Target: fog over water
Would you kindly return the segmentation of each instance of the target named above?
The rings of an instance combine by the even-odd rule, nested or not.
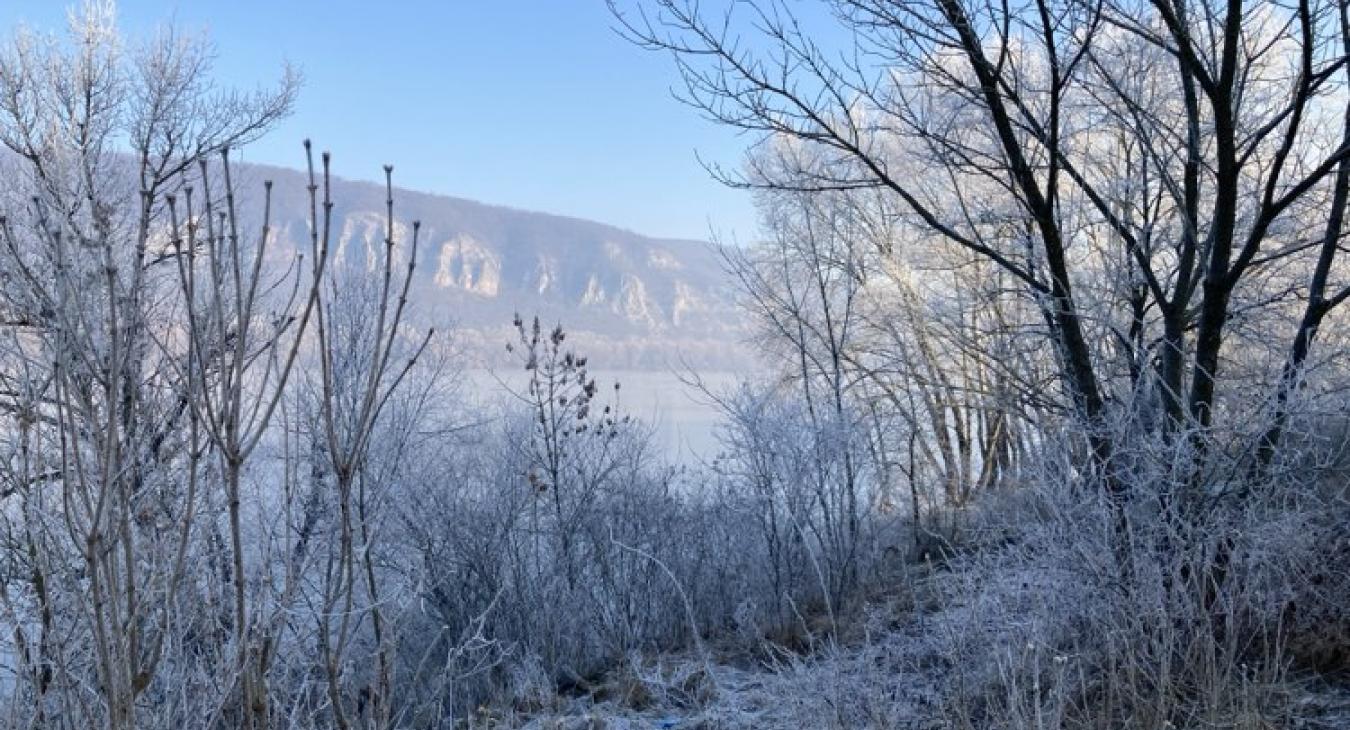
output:
[[[687,465],[716,455],[718,447],[716,430],[720,415],[716,406],[708,396],[686,382],[688,378],[674,371],[642,370],[594,370],[590,372],[599,387],[598,403],[612,403],[614,382],[619,382],[620,411],[653,426],[656,445],[673,460]],[[470,369],[465,374],[476,395],[490,400],[504,393],[503,386],[523,389],[526,382],[525,372],[515,369]],[[723,371],[698,372],[703,385],[719,395],[746,378],[746,373]]]

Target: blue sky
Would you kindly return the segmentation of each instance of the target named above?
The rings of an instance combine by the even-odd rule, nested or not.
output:
[[[671,97],[670,88],[679,81],[670,58],[638,49],[615,35],[604,0],[422,0],[393,2],[339,0],[124,0],[118,3],[123,30],[134,36],[171,20],[188,31],[206,31],[219,49],[215,75],[224,84],[249,87],[277,79],[284,60],[300,66],[306,80],[295,114],[267,138],[244,151],[244,159],[297,167],[302,161],[301,140],[307,136],[334,154],[336,172],[348,178],[378,178],[384,162],[395,164],[397,185],[500,204],[599,220],[652,235],[707,239],[710,230],[744,240],[754,233],[754,212],[747,193],[726,189],[710,179],[694,155],[735,166],[749,140],[706,121]],[[64,29],[64,0],[2,0],[0,22],[7,29],[20,20],[41,29]]]

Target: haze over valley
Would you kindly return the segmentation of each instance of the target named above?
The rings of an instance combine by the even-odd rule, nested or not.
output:
[[[1350,0],[567,0],[344,2],[340,0],[4,0],[0,11],[0,225],[0,730],[1346,730],[1350,722]]]
[[[748,342],[752,334],[750,319],[736,301],[734,281],[717,249],[708,242],[654,238],[593,221],[492,205],[451,197],[395,188],[395,261],[405,266],[414,221],[420,221],[418,259],[410,293],[409,327],[436,327],[445,345],[454,349],[472,396],[491,402],[523,389],[525,379],[519,358],[505,351],[518,337],[512,322],[517,313],[528,322],[537,315],[547,330],[561,324],[567,332],[567,348],[590,359],[591,371],[606,388],[620,382],[624,411],[653,425],[658,444],[668,455],[681,461],[712,456],[717,446],[714,430],[718,415],[708,396],[687,382],[695,375],[718,392],[761,369]],[[383,184],[332,177],[333,215],[331,265],[373,271],[382,265],[386,235],[386,188]],[[304,172],[267,165],[238,165],[236,171],[241,201],[258,201],[264,180],[272,180],[274,260],[309,249],[309,203]]]

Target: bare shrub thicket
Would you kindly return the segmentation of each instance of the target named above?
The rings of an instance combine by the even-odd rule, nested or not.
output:
[[[5,567],[5,721],[19,727],[267,727],[275,724],[393,726],[398,707],[392,702],[399,567],[387,554],[388,492],[402,471],[400,454],[425,407],[405,378],[427,345],[406,331],[404,310],[416,243],[395,235],[392,200],[381,276],[363,286],[356,275],[341,280],[327,267],[332,225],[328,157],[309,163],[310,235],[300,253],[281,249],[271,225],[271,187],[242,196],[231,176],[229,151],[263,134],[290,110],[298,82],[288,71],[277,88],[244,95],[211,85],[209,46],[167,30],[142,44],[124,45],[114,28],[111,5],[94,3],[75,15],[66,39],[20,30],[0,54],[0,138],[6,149],[3,223]]]
[[[276,90],[242,95],[210,84],[210,47],[168,31],[141,45],[126,45],[114,30],[111,5],[93,4],[74,17],[66,39],[20,31],[0,56],[0,139],[6,146],[3,218],[3,518],[4,722],[17,727],[441,727],[474,715],[485,702],[527,711],[549,707],[561,692],[600,692],[607,671],[639,653],[696,645],[704,632],[769,626],[777,592],[754,593],[762,557],[740,526],[758,512],[654,454],[649,427],[623,414],[620,384],[597,382],[560,328],[520,319],[512,347],[527,385],[499,402],[476,403],[458,388],[454,349],[412,323],[420,226],[398,219],[389,169],[383,236],[365,269],[331,259],[338,234],[327,154],[308,158],[307,224],[299,241],[286,241],[275,227],[271,184],[245,190],[229,154],[288,114],[298,82],[289,73]]]
[[[698,466],[673,466],[656,451],[649,426],[625,413],[622,385],[597,378],[561,325],[518,316],[509,348],[516,372],[497,399],[466,394],[452,344],[415,324],[419,225],[399,220],[389,169],[383,236],[364,269],[336,259],[329,156],[308,157],[308,223],[299,242],[274,231],[271,186],[244,191],[229,156],[289,113],[298,81],[246,95],[211,85],[209,46],[169,31],[136,45],[118,37],[109,4],[89,4],[63,40],[20,30],[0,54],[0,558],[0,725],[19,727],[433,727],[522,723],[581,701],[643,711],[674,708],[727,725],[892,726],[920,718],[958,727],[1262,727],[1295,722],[1299,682],[1350,663],[1344,436],[1344,214],[1350,187],[1350,23],[1344,3],[1036,2],[1032,3],[832,1],[808,25],[791,3],[644,0],[613,9],[633,40],[674,54],[689,102],[715,120],[760,135],[742,171],[717,171],[730,183],[755,190],[765,235],[750,246],[722,248],[771,369],[764,377],[710,396],[723,409],[719,454]],[[818,23],[837,23],[846,32],[813,38]]]
[[[784,442],[749,400],[733,401],[730,475],[746,493],[764,495],[764,521],[793,518],[809,530],[802,541],[783,543],[792,526],[763,532],[768,543],[797,550],[796,572],[869,553],[884,565],[894,534],[880,538],[871,553],[840,550],[830,525],[850,523],[834,494],[858,495],[862,515],[903,514],[917,555],[951,569],[938,620],[968,619],[953,632],[945,722],[981,727],[1279,725],[1294,675],[1344,665],[1343,573],[1319,568],[1343,546],[1344,472],[1336,472],[1343,387],[1344,218],[1350,181],[1349,24],[1344,3],[1139,2],[905,3],[841,0],[816,4],[615,0],[610,8],[635,43],[671,55],[683,79],[678,95],[705,116],[754,136],[743,166],[711,169],[728,184],[757,192],[766,240],[727,256],[779,368],[776,408],[806,432]],[[854,438],[863,468],[805,453]]]

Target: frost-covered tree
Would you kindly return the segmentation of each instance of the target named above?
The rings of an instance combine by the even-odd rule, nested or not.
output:
[[[1335,255],[1324,246],[1309,245],[1300,231],[1339,231],[1345,102],[1335,90],[1344,75],[1343,8],[1332,2],[1246,8],[1241,2],[1039,2],[1014,6],[980,2],[897,3],[847,0],[822,4],[856,45],[838,49],[812,31],[792,6],[774,0],[713,6],[679,0],[611,4],[630,37],[647,47],[671,52],[685,82],[680,96],[713,119],[756,135],[763,154],[750,156],[748,172],[713,170],[733,186],[806,191],[877,190],[892,198],[904,245],[949,246],[996,267],[1044,312],[1043,335],[1056,359],[1057,378],[1080,425],[1096,472],[1107,489],[1122,495],[1129,477],[1110,432],[1120,404],[1143,405],[1111,367],[1117,348],[1133,348],[1137,373],[1146,375],[1166,442],[1183,443],[1193,452],[1177,477],[1191,487],[1218,479],[1210,467],[1213,429],[1233,430],[1221,415],[1244,411],[1222,385],[1247,376],[1230,362],[1239,343],[1234,320],[1252,312],[1278,313],[1294,295],[1317,302],[1312,311],[1324,313],[1342,301],[1331,283]],[[1296,343],[1311,340],[1306,322],[1284,337]],[[1302,356],[1290,351],[1290,369],[1297,372]]]

